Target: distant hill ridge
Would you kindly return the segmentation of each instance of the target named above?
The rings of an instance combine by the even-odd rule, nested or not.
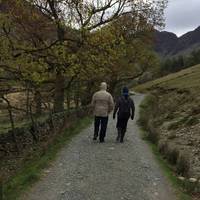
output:
[[[155,51],[162,56],[173,56],[181,54],[185,54],[190,52],[195,49],[200,49],[200,26],[194,30],[189,32],[185,34],[180,37],[177,37],[177,35],[173,33],[165,31],[161,31],[161,32],[156,30],[155,33]]]

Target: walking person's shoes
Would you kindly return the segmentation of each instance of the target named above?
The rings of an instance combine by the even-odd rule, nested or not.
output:
[[[97,134],[94,134],[93,140],[96,141],[98,136]]]
[[[104,143],[106,141],[104,139],[100,139],[99,141],[100,143]]]
[[[119,142],[121,137],[121,129],[118,128],[118,134],[116,140],[116,142]]]
[[[95,137],[94,135],[93,140],[96,141],[97,139],[96,135]]]
[[[120,138],[120,143],[123,143],[124,141],[124,137],[122,135]]]
[[[124,141],[125,132],[127,131],[123,130],[121,132],[120,143],[123,143]]]

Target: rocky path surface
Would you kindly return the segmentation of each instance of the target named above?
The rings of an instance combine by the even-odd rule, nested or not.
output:
[[[136,107],[136,116],[134,121],[129,121],[128,129],[125,137],[125,142],[121,144],[115,142],[116,134],[115,121],[110,117],[107,133],[106,142],[102,144],[92,141],[93,131],[93,125],[82,131],[79,135],[74,138],[70,144],[63,148],[55,162],[53,162],[50,168],[44,171],[44,175],[39,182],[35,184],[31,190],[21,198],[24,200],[175,200],[176,198],[173,190],[164,176],[148,146],[140,137],[139,129],[136,124],[136,121],[138,117],[138,108],[144,96],[140,95],[136,95],[133,97]]]

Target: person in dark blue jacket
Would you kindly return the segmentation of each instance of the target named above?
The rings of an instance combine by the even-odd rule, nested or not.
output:
[[[118,135],[116,140],[119,142],[123,143],[124,137],[126,132],[127,126],[128,121],[131,116],[132,121],[134,118],[135,108],[133,100],[129,97],[129,91],[127,87],[124,87],[122,91],[122,96],[116,101],[115,108],[113,114],[113,119],[115,119],[117,112],[117,125]]]

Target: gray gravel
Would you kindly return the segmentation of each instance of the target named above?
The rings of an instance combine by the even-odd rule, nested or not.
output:
[[[55,162],[53,162],[50,168],[44,171],[43,175],[40,181],[33,186],[21,199],[28,200],[175,200],[176,198],[173,190],[163,174],[149,148],[147,144],[140,139],[139,129],[136,124],[136,121],[138,117],[138,106],[144,96],[138,94],[133,97],[136,105],[136,116],[134,121],[129,120],[128,130],[125,137],[125,141],[123,144],[115,143],[116,133],[115,122],[110,116],[109,124],[107,132],[106,143],[101,144],[97,142],[92,142],[93,130],[93,125],[82,131],[79,135],[74,138],[70,144],[63,148]]]

